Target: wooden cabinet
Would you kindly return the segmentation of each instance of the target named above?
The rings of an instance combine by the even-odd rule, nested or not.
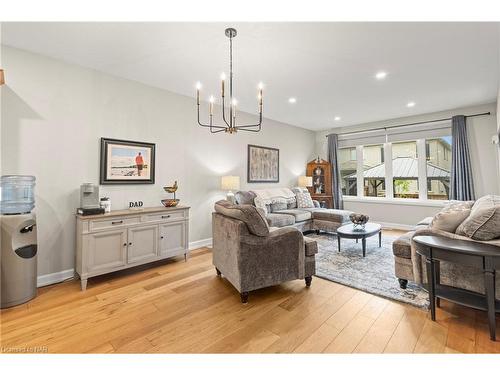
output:
[[[332,183],[332,174],[331,163],[318,158],[307,164],[306,175],[312,177],[313,186],[308,188],[312,198],[318,201],[327,208],[333,208]]]
[[[181,223],[170,223],[166,224],[160,224],[160,256],[167,256],[169,255],[174,256],[179,254],[183,252],[186,247],[186,243],[187,239],[185,233],[186,227]]]
[[[105,232],[91,233],[87,238],[89,251],[87,255],[89,272],[99,272],[99,270],[116,267],[124,266],[127,262],[127,229],[115,230]]]
[[[128,263],[140,262],[141,261],[157,257],[158,253],[158,225],[147,225],[145,226],[139,226],[128,229],[128,250],[127,259]]]
[[[132,210],[113,211],[109,214],[86,216],[77,215],[77,230],[76,271],[81,280],[81,289],[85,290],[88,278],[178,255],[184,255],[186,260],[188,255],[189,207],[180,206],[172,208],[146,208],[140,211]]]

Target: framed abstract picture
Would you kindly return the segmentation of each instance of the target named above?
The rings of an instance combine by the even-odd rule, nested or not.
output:
[[[279,149],[254,145],[248,145],[248,153],[247,176],[248,183],[279,183]]]
[[[151,143],[140,142],[121,140],[105,138],[101,138],[100,169],[100,185],[113,184],[154,184],[155,180],[155,144]]]

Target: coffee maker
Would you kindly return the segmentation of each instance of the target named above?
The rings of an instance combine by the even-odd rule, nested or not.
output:
[[[91,183],[83,183],[80,187],[80,208],[78,208],[77,213],[81,215],[89,215],[102,214],[104,213],[104,209],[100,207],[99,196],[99,186]]]

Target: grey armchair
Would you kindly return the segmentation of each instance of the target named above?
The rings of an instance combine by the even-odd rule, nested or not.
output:
[[[291,227],[277,228],[269,227],[264,215],[256,207],[249,205],[233,205],[227,201],[220,201],[215,204],[215,211],[213,215],[213,263],[219,276],[223,275],[239,292],[243,303],[248,301],[249,292],[258,289],[297,279],[305,279],[306,287],[310,286],[315,270],[315,255],[317,251],[317,245],[315,241],[304,237],[298,229]]]

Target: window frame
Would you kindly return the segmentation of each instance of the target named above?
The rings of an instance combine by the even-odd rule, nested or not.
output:
[[[401,140],[383,143],[383,155],[384,160],[392,160],[392,145],[397,143],[412,142],[416,142],[417,146],[418,174],[418,178],[419,198],[398,198],[394,197],[393,174],[392,163],[385,163],[385,197],[364,196],[364,184],[363,167],[364,147],[368,146],[381,145],[379,143],[342,147],[341,149],[349,149],[356,148],[357,162],[357,195],[343,195],[343,200],[354,202],[359,201],[363,201],[385,203],[391,203],[415,205],[434,206],[443,206],[450,199],[438,200],[428,199],[427,180],[427,166],[428,160],[427,145],[426,141],[435,138],[421,138],[415,139],[410,137],[406,140]]]

